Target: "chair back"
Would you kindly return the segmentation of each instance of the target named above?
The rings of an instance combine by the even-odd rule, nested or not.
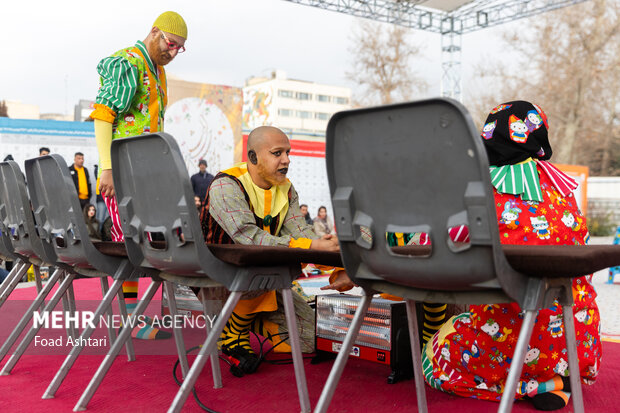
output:
[[[465,108],[454,100],[439,98],[421,101],[341,112],[334,115],[328,125],[326,143],[328,176],[338,237],[345,265],[349,275],[360,284],[373,280],[379,280],[413,289],[452,292],[462,292],[502,290],[512,299],[521,302],[527,278],[511,269],[501,249],[487,157],[479,134]],[[407,256],[395,254],[386,239],[387,233],[427,234],[432,252],[424,256]],[[449,235],[449,230],[467,224],[471,240],[468,244],[456,243]]]
[[[26,160],[25,167],[34,213],[40,234],[45,246],[54,250],[59,262],[67,264],[73,267],[92,269],[111,275],[115,274],[123,259],[118,257],[107,256],[99,252],[90,239],[76,189],[64,158],[56,153],[45,156]]]
[[[187,169],[177,143],[171,135],[164,132],[114,140],[112,144],[112,165],[115,190],[122,227],[129,258],[134,265],[158,270],[177,275],[192,277],[208,277],[227,287],[230,291],[252,289],[263,281],[267,289],[282,288],[281,275],[291,276],[286,269],[274,267],[265,268],[237,267],[223,262],[216,258],[206,246]]]
[[[30,202],[24,177],[17,163],[13,161],[0,162],[0,176],[2,189],[0,193],[1,200],[0,212],[2,221],[3,233],[6,231],[10,239],[14,252],[23,257],[43,260],[45,264],[52,264],[56,262],[56,255],[51,245],[43,243],[38,233],[33,214],[33,209]]]
[[[4,260],[13,261],[17,259],[17,257],[14,253],[14,249],[11,243],[10,234],[9,230],[5,225],[5,219],[7,208],[8,208],[4,201],[5,197],[3,193],[5,190],[5,185],[0,184],[0,259]]]

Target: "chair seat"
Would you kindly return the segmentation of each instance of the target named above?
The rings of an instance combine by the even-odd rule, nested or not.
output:
[[[105,255],[127,258],[127,253],[124,242],[100,241],[99,242],[95,241],[93,243],[99,252]]]
[[[515,270],[531,276],[543,278],[572,277],[580,276],[613,266],[620,265],[620,245],[543,246],[521,245],[501,245],[509,263]],[[277,264],[282,265],[304,263],[311,263],[335,266],[342,266],[341,258],[339,253],[274,246],[264,246],[229,244],[208,244],[209,249],[219,259],[230,264],[238,266],[264,266]],[[107,255],[122,257],[128,256],[123,242],[96,242],[95,245],[100,252]],[[393,252],[400,255],[421,256],[428,255],[431,251],[431,246],[411,246],[392,247]]]
[[[236,266],[262,266],[285,265],[305,263],[310,263],[342,267],[342,262],[340,254],[336,252],[331,252],[274,246],[265,246],[230,244],[207,244],[210,251],[220,260]],[[127,257],[127,252],[125,248],[125,244],[121,242],[95,242],[95,245],[100,252],[106,255],[122,257]]]
[[[620,265],[620,245],[562,245],[558,246],[548,245],[501,245],[509,263],[515,270],[530,276],[540,278],[557,278],[576,277],[592,273],[613,266]],[[392,248],[393,253],[401,255],[420,256],[428,255],[431,251],[431,246],[401,246]]]

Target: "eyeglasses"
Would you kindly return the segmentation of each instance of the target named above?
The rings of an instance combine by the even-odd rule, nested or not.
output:
[[[186,50],[184,46],[176,44],[176,43],[170,41],[164,33],[165,32],[161,31],[161,37],[167,44],[169,50],[176,50],[179,52],[177,53],[182,53]]]

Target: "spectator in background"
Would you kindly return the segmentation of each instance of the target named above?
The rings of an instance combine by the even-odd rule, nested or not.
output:
[[[301,206],[300,204],[300,210],[305,220],[308,225],[313,225],[313,221],[308,212],[308,207],[306,204],[302,204]]]
[[[102,238],[100,230],[100,224],[96,217],[96,207],[89,203],[83,208],[84,219],[88,229],[89,238],[94,241],[101,241]]]
[[[47,147],[41,147],[39,150],[39,156],[44,156],[49,155],[50,151],[51,152],[49,148]]]
[[[90,180],[88,170],[84,166],[84,154],[80,152],[76,152],[74,156],[74,163],[69,168],[73,181],[77,191],[81,207],[84,208],[88,204],[92,194]]]
[[[100,176],[98,172],[98,165],[94,165],[94,176],[98,178],[96,178],[96,185],[95,189],[96,195],[96,218],[99,222],[99,231],[101,232],[104,223],[109,216],[108,210],[104,200],[100,192],[99,187]]]
[[[212,181],[214,177],[213,175],[207,172],[207,164],[206,160],[202,159],[198,162],[199,172],[191,176],[191,182],[195,197],[199,198],[199,202],[202,203],[206,196],[208,188]],[[198,203],[198,199],[196,202]]]
[[[314,231],[318,236],[331,235],[335,235],[334,226],[331,220],[327,215],[326,206],[321,206],[318,210],[318,216],[314,219],[313,223]]]

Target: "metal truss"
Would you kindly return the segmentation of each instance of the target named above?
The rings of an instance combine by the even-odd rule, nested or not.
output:
[[[453,98],[457,100],[461,100],[461,49],[462,35],[452,32],[441,35],[441,59],[443,71],[441,81],[441,96]]]
[[[461,38],[463,34],[483,29],[583,2],[588,0],[471,0],[452,10],[446,11],[424,6],[434,4],[426,0],[284,0],[291,2],[378,21],[441,34],[442,60],[443,73],[441,83],[441,95],[461,100]]]
[[[502,24],[510,21],[533,16],[537,14],[583,2],[588,0],[474,0],[456,9],[447,12],[437,9],[425,7],[426,0],[284,0],[290,2],[384,22],[401,25],[410,28],[444,34],[453,32],[458,34],[462,34]]]

